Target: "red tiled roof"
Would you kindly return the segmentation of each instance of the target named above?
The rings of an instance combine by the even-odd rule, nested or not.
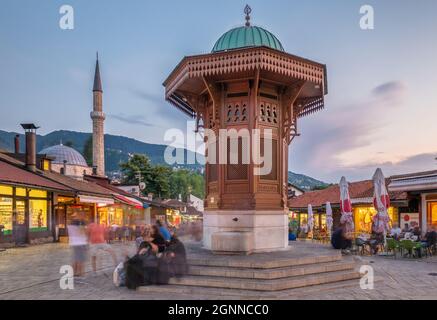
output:
[[[311,191],[288,201],[288,206],[291,208],[306,208],[310,204],[314,207],[320,207],[324,205],[328,202],[332,204],[339,204],[340,196],[339,185],[337,184],[322,190]],[[349,191],[351,199],[373,198],[373,180],[364,180],[366,181],[361,181],[349,183]],[[403,200],[407,199],[407,194],[404,192],[389,192],[390,198],[393,200]]]
[[[92,177],[94,176],[87,175],[86,177],[85,175],[85,180],[96,184],[103,188],[107,189],[107,191],[109,191],[114,194],[124,195],[124,196],[136,198],[138,198],[129,193],[122,189],[118,188],[114,185],[111,185],[108,178]]]
[[[27,170],[16,165],[11,164],[0,160],[0,182],[10,184],[14,184],[28,186],[33,186],[41,188],[59,191],[70,191],[71,189],[63,185],[50,180],[39,174],[28,171]]]
[[[98,184],[84,180],[80,180],[74,179],[64,175],[58,173],[50,172],[45,171],[43,175],[49,179],[68,187],[73,190],[80,193],[88,195],[96,195],[108,197],[112,197],[112,192],[109,190],[98,185]]]

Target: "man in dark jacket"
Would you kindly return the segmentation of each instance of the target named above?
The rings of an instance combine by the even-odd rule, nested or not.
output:
[[[352,240],[348,239],[345,233],[345,229],[344,225],[341,225],[332,235],[331,239],[331,243],[334,249],[341,250],[347,250],[351,248],[352,246]]]

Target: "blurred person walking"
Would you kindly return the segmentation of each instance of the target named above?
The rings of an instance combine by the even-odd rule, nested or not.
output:
[[[73,253],[73,264],[74,276],[78,277],[82,277],[84,274],[84,264],[86,260],[87,256],[88,246],[87,238],[85,226],[85,222],[81,214],[74,213],[72,217],[72,221],[67,227],[69,239],[69,244],[72,249]]]
[[[105,225],[92,222],[88,227],[88,235],[90,247],[90,251],[92,267],[94,274],[97,270],[97,258],[99,251],[105,251],[111,255],[115,266],[117,265],[117,260],[115,252],[111,247],[105,240]]]

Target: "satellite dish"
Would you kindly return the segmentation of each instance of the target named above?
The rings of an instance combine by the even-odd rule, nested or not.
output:
[[[140,190],[144,190],[146,188],[146,184],[143,182],[142,181],[139,185]]]

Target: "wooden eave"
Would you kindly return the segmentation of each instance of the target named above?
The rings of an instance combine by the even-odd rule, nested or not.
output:
[[[231,74],[252,72],[258,68],[261,72],[278,75],[284,79],[284,82],[292,82],[296,80],[301,80],[319,87],[315,95],[299,97],[301,98],[297,103],[301,105],[299,115],[301,117],[317,111],[324,107],[324,96],[328,91],[327,86],[326,65],[266,47],[255,47],[253,48],[245,48],[209,54],[196,55],[185,57],[182,60],[163,83],[166,89],[166,99],[175,106],[191,117],[195,117],[196,113],[194,109],[190,104],[180,89],[185,84],[192,80],[207,78],[225,77]],[[192,94],[199,94],[193,91]]]

